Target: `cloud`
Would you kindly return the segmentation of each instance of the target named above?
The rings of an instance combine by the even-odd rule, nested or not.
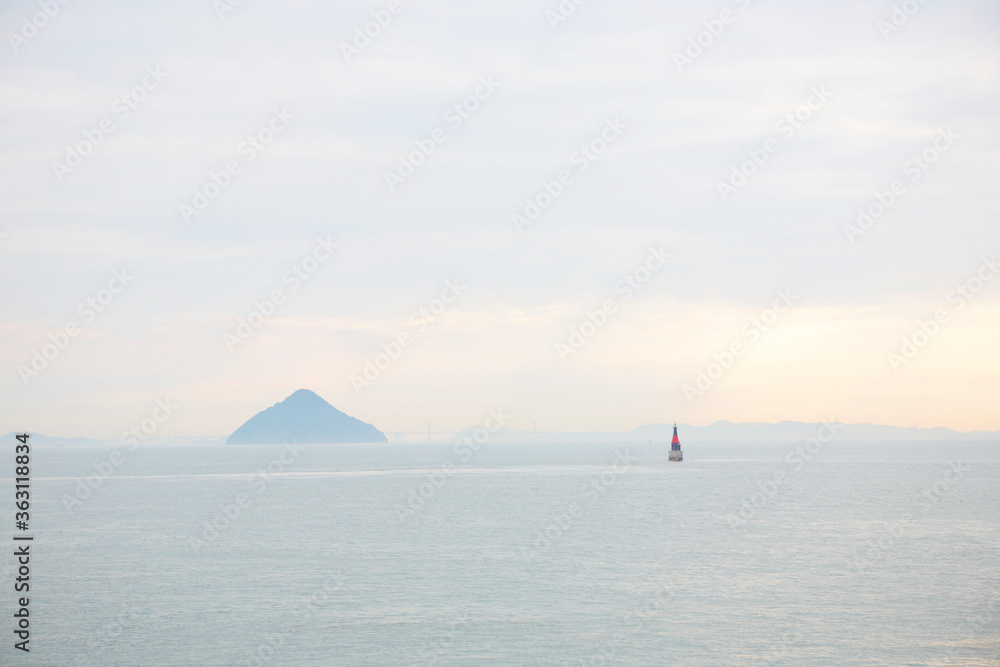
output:
[[[207,2],[121,7],[105,1],[68,5],[24,47],[0,57],[0,248],[6,380],[0,398],[68,435],[106,435],[124,421],[83,408],[97,391],[115,414],[142,410],[127,392],[181,394],[194,409],[190,430],[222,434],[247,405],[274,401],[274,386],[308,386],[370,422],[407,430],[430,419],[459,428],[478,419],[476,406],[522,400],[519,413],[564,428],[620,428],[685,416],[679,386],[731,333],[724,327],[766,304],[777,289],[792,285],[803,295],[803,311],[745,362],[757,385],[736,373],[698,408],[703,417],[815,419],[839,410],[840,419],[911,423],[911,413],[937,410],[942,426],[1000,428],[990,415],[941,398],[934,384],[969,380],[965,406],[998,396],[979,382],[1000,372],[982,346],[975,327],[997,332],[988,314],[1000,297],[992,286],[918,364],[919,390],[884,375],[884,353],[999,244],[993,182],[997,148],[998,10],[991,2],[928,4],[886,40],[877,28],[891,4],[847,1],[833,10],[788,1],[751,4],[681,73],[671,57],[726,6],[586,3],[553,31],[544,17],[550,2],[409,3],[351,63],[339,48],[380,6],[244,3],[220,21]],[[552,347],[652,244],[664,244],[674,256],[668,269],[565,368]],[[348,378],[447,278],[468,282],[470,292],[363,398],[352,395]],[[121,265],[136,270],[136,285],[26,392],[14,369]],[[334,234],[342,249],[233,360],[221,338],[321,235]],[[842,228],[948,125],[962,138],[853,246]],[[630,128],[519,238],[509,218],[561,170],[616,115]],[[287,107],[296,118],[187,226],[177,211],[263,127],[275,108]],[[383,177],[490,74],[503,84],[393,193]],[[170,74],[60,183],[52,168],[157,64]],[[727,202],[717,188],[817,87],[834,93]],[[5,34],[36,9],[32,2],[15,2],[0,12]],[[840,332],[871,340],[871,347],[844,344]],[[857,395],[879,404],[881,419]]]

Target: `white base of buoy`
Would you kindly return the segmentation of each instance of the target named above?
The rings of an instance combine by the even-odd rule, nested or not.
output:
[[[683,452],[679,450],[675,451],[676,450],[670,450],[668,460],[671,461],[683,461]]]

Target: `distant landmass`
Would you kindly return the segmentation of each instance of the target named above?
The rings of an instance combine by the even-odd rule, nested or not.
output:
[[[784,421],[775,424],[747,422],[739,423],[720,420],[706,426],[696,426],[679,423],[678,428],[682,443],[686,440],[730,442],[791,441],[804,441],[814,436],[823,424],[819,422],[812,423]],[[644,425],[630,431],[618,432],[583,432],[531,431],[503,429],[490,437],[493,442],[606,442],[617,443],[658,441],[669,442],[672,435],[673,424],[660,423]],[[897,427],[862,423],[841,426],[835,437],[839,441],[1000,441],[1000,431],[977,431],[965,433],[945,428]],[[463,430],[460,435],[473,432],[471,428]]]
[[[387,443],[387,436],[371,425],[344,414],[313,392],[303,389],[251,418],[225,440],[226,444],[332,443]],[[790,421],[776,423],[734,422],[719,420],[705,427],[678,423],[681,441],[721,442],[804,441],[816,435],[822,424]],[[673,424],[657,423],[644,425],[629,431],[576,432],[570,431],[531,431],[502,428],[490,435],[490,442],[583,443],[619,443],[670,442]],[[842,426],[834,438],[839,441],[953,442],[990,441],[1000,443],[1000,431],[961,432],[945,428],[899,427],[862,423]],[[33,433],[29,442],[42,446],[107,446],[109,442],[81,437],[56,437]],[[456,433],[435,433],[431,441],[453,442],[464,437],[473,437],[482,428],[473,426]],[[206,445],[219,444],[221,437],[183,437],[167,444]],[[0,442],[12,442],[18,433],[12,432],[0,437]],[[428,442],[426,438],[419,440],[404,439],[411,442]],[[393,441],[403,441],[395,434]]]
[[[48,446],[102,446],[108,444],[104,441],[79,437],[70,437],[72,438],[53,436],[49,436],[37,433],[30,433],[29,444],[33,445]],[[0,437],[0,441],[5,443],[14,441],[16,435],[20,435],[22,432],[11,432]]]
[[[720,420],[706,426],[678,425],[688,437],[703,440],[735,441],[786,440],[804,440],[815,436],[818,429],[822,426],[821,422],[808,423],[792,421],[782,421],[775,424],[750,422],[736,423]],[[1000,432],[978,431],[965,433],[941,427],[926,428],[910,427],[899,427],[862,423],[858,424],[841,425],[843,429],[836,434],[837,440],[874,441],[941,441],[1000,440]],[[628,432],[638,440],[662,439],[671,437],[673,424],[648,424]]]
[[[387,442],[386,436],[373,426],[343,413],[312,391],[300,389],[282,401],[258,413],[241,426],[227,438],[226,444],[317,443],[368,443]]]

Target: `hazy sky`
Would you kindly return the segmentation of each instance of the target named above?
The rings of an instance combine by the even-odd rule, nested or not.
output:
[[[160,432],[220,435],[299,388],[311,388],[340,409],[388,431],[455,429],[484,422],[490,408],[503,407],[513,428],[623,431],[650,422],[819,420],[1000,430],[1000,268],[1000,186],[1000,6],[993,0],[881,2],[565,2],[538,0],[329,3],[297,1],[70,2],[43,16],[40,3],[16,0],[0,9],[0,274],[2,282],[0,429],[111,438],[151,414],[159,397],[179,405]],[[401,336],[405,344],[393,360],[376,356]],[[876,214],[858,226],[859,207]]]

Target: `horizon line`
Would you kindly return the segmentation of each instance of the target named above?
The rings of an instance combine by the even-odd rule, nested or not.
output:
[[[859,426],[923,431],[944,430],[963,435],[983,434],[1000,435],[1000,430],[980,429],[964,431],[944,426],[899,426],[869,422],[842,423],[836,420],[807,422],[787,419],[776,422],[757,422],[749,421],[735,422],[724,419],[719,419],[707,424],[690,424],[678,421],[678,427],[707,428],[721,423],[736,426],[751,426],[755,425],[776,426],[787,423],[809,425],[830,423],[842,425],[846,427]],[[641,428],[653,426],[673,427],[674,421],[645,423],[627,430],[577,430],[559,429],[539,430],[527,428],[518,428],[500,427],[499,431],[531,433],[553,435],[594,435],[598,434],[619,435],[629,434]],[[375,429],[387,436],[417,436],[421,435],[442,436],[458,434],[469,429],[476,428],[477,424],[470,424],[458,429],[430,430],[429,429],[417,430]],[[211,434],[153,435],[148,439],[161,441],[176,440],[196,440],[227,439],[232,433],[226,434]],[[16,430],[8,433],[27,433],[47,437],[67,439],[84,439],[112,442],[117,438],[106,438],[78,435],[68,436],[47,434],[39,432]]]

